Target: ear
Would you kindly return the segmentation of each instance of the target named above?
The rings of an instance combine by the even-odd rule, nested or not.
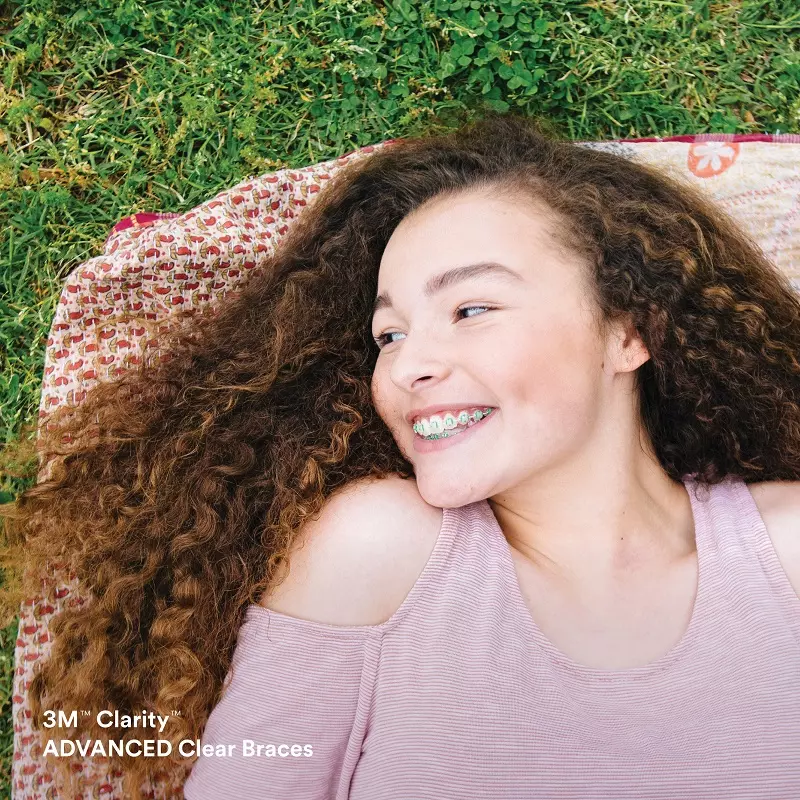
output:
[[[627,316],[615,323],[612,337],[609,345],[611,349],[610,358],[617,372],[633,372],[650,358],[650,354],[634,326],[630,316]]]

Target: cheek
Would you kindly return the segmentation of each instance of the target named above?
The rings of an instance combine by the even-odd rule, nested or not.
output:
[[[377,368],[372,376],[370,385],[371,389],[371,396],[372,402],[376,409],[380,410],[381,400],[381,394],[380,377]]]
[[[516,398],[523,404],[541,411],[543,418],[564,423],[575,422],[591,413],[590,408],[596,404],[601,372],[602,354],[594,337],[579,329],[564,327],[568,324],[561,321],[559,329],[542,330],[538,327],[525,332],[527,347],[521,348],[517,339],[516,350],[505,347],[493,362],[492,371],[496,377],[497,385],[507,387],[508,399]]]
[[[380,370],[376,369],[372,376],[371,385],[371,392],[372,402],[379,416],[386,422],[391,419],[391,410],[389,398],[392,396],[387,387],[388,376],[382,374]]]
[[[411,462],[413,455],[402,448],[401,443],[405,438],[404,428],[406,424],[403,418],[405,411],[397,407],[397,388],[393,384],[387,374],[381,374],[377,369],[373,374],[371,381],[371,396],[373,405],[378,415],[390,432],[405,458]],[[409,425],[408,431],[412,431]]]

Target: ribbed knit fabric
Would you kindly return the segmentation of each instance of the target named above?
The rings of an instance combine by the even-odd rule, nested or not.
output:
[[[561,798],[617,800],[787,800],[800,798],[800,603],[778,558],[748,486],[737,477],[708,488],[685,477],[692,505],[699,562],[698,591],[691,620],[683,638],[666,654],[645,666],[615,672],[584,666],[565,656],[541,633],[523,599],[509,546],[486,500],[444,511],[441,532],[424,570],[395,615],[378,626],[342,627],[300,620],[255,605],[248,610],[234,657],[228,687],[207,723],[203,744],[231,746],[229,755],[200,756],[184,789],[187,800],[466,800],[557,800]],[[276,747],[276,754],[245,755],[245,740]]]

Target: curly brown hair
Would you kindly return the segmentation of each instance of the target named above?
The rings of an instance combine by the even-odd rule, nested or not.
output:
[[[26,554],[23,590],[33,596],[49,590],[59,570],[69,572],[89,600],[64,610],[51,624],[54,644],[29,689],[35,724],[40,725],[44,709],[118,709],[125,713],[182,711],[162,736],[174,741],[198,737],[221,692],[244,613],[276,579],[301,525],[338,489],[360,478],[415,474],[371,403],[370,383],[378,352],[369,329],[383,250],[400,220],[432,198],[478,188],[543,202],[556,212],[560,241],[591,264],[599,314],[605,322],[629,314],[651,357],[636,371],[641,420],[664,471],[676,481],[689,474],[710,485],[734,474],[748,481],[800,479],[800,302],[785,275],[710,201],[695,190],[625,157],[561,139],[530,117],[490,112],[453,130],[398,140],[336,174],[293,226],[284,241],[234,299],[197,313],[158,339],[166,357],[150,357],[116,381],[97,384],[78,408],[60,408],[43,427],[37,447],[52,473],[3,509],[9,533]],[[135,791],[163,759],[118,759]],[[80,731],[96,739],[146,737],[140,730],[100,729],[89,721]]]

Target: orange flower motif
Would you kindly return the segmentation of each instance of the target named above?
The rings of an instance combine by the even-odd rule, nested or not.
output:
[[[729,168],[736,160],[739,154],[740,147],[739,143],[719,141],[708,141],[690,145],[688,156],[688,167],[691,172],[698,177],[703,178],[713,177],[720,174]]]

